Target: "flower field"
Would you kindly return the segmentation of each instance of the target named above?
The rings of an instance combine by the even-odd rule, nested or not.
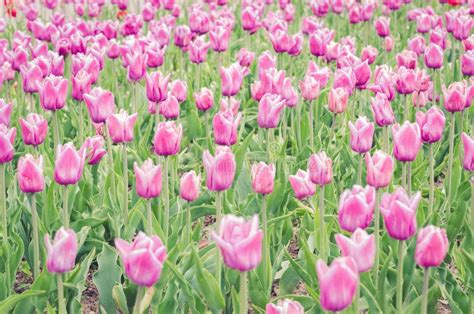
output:
[[[474,2],[470,0],[93,0],[3,0],[0,11],[0,313],[278,313],[472,313],[474,305],[474,117],[471,107],[474,97]]]

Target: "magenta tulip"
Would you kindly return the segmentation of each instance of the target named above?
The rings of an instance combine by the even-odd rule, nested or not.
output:
[[[68,144],[58,146],[57,152],[54,171],[54,178],[57,183],[64,186],[75,184],[79,181],[82,175],[83,170],[85,161],[86,153],[84,150],[77,151],[72,143],[66,143]]]
[[[157,103],[161,102],[167,99],[168,93],[168,85],[170,77],[169,74],[165,76],[160,72],[154,72],[145,75],[146,87],[146,93],[148,100]]]
[[[43,172],[44,165],[43,164],[43,159],[41,155],[36,158],[30,154],[28,154],[19,158],[17,172],[18,183],[21,191],[25,193],[37,193],[43,191],[45,187],[45,182]]]
[[[353,151],[359,153],[365,153],[369,151],[372,146],[373,141],[374,129],[374,124],[365,117],[361,117],[356,120],[355,124],[349,121],[350,137],[350,144]]]
[[[109,115],[106,121],[108,132],[111,139],[115,144],[131,142],[134,136],[133,132],[134,128],[137,118],[137,112],[129,116],[126,111],[122,110],[118,113]]]
[[[193,170],[186,173],[181,177],[180,184],[180,197],[185,200],[189,202],[191,202],[197,199],[199,195],[199,191],[200,181],[201,180],[200,175],[196,175],[195,170],[194,172]]]
[[[268,165],[263,162],[259,162],[258,164],[254,164],[251,169],[252,181],[252,188],[255,193],[264,194],[270,194],[273,192],[276,169],[272,163]]]
[[[196,104],[197,109],[201,111],[206,111],[213,107],[214,103],[214,97],[213,93],[210,89],[206,88],[202,88],[201,90],[195,93],[194,92],[194,96]]]
[[[16,135],[16,128],[14,128],[8,129],[5,125],[1,124],[0,125],[0,164],[8,163],[8,162],[12,161],[14,154],[14,143]]]
[[[315,184],[321,186],[328,184],[332,181],[333,174],[332,171],[332,160],[328,157],[324,151],[311,155],[308,161],[308,169],[310,176],[311,181]]]
[[[104,90],[99,87],[95,87],[91,92],[83,95],[83,98],[88,110],[91,120],[95,123],[104,123],[110,115],[115,112],[115,100],[114,96],[110,91]]]
[[[39,115],[35,113],[29,113],[26,118],[27,119],[20,118],[19,121],[21,128],[22,136],[23,140],[26,145],[30,145],[37,146],[43,143],[46,137],[48,130],[48,124],[46,119]]]
[[[90,137],[85,140],[81,148],[81,150],[85,151],[86,160],[89,165],[95,165],[99,163],[102,158],[106,153],[106,150],[102,147],[104,147],[104,139],[102,136],[98,135],[96,136]]]
[[[221,91],[223,96],[234,96],[238,94],[242,85],[243,79],[245,75],[248,70],[246,68],[242,68],[238,63],[233,63],[230,67],[226,68],[222,67],[220,68],[221,86]]]
[[[72,97],[74,100],[81,101],[83,100],[83,95],[88,93],[91,91],[92,79],[92,75],[87,73],[85,70],[80,70],[76,75],[71,77],[72,89]]]
[[[304,314],[304,309],[302,305],[296,301],[293,301],[289,299],[278,300],[277,304],[268,303],[266,306],[265,311],[266,314]]]
[[[369,271],[372,267],[374,262],[376,250],[375,243],[375,239],[374,234],[370,235],[364,230],[357,228],[350,238],[347,237],[341,234],[336,234],[335,239],[338,246],[341,252],[342,256],[348,257],[352,257],[356,263],[358,272],[365,272]]]
[[[55,76],[47,76],[39,86],[40,103],[42,108],[50,111],[54,111],[62,109],[65,105],[68,92],[68,81],[63,78]]]
[[[10,103],[5,102],[3,99],[0,99],[0,124],[2,124],[8,127],[10,126],[11,114],[13,109],[13,105]],[[0,83],[0,87],[1,89],[1,85]],[[0,75],[1,77],[1,73]]]
[[[447,253],[449,248],[449,244],[445,229],[441,228],[431,225],[430,225],[419,230],[417,238],[415,253],[414,257],[416,263],[420,266],[425,268],[430,267],[438,267],[443,261]]]
[[[282,100],[280,96],[273,94],[269,94],[267,93],[260,99],[258,109],[258,115],[257,119],[259,127],[264,128],[276,128],[280,120],[281,113],[284,108],[285,104],[284,100]]]
[[[470,171],[474,171],[474,139],[473,139],[467,134],[463,132],[461,136],[462,141],[463,145],[464,154],[463,155],[463,165],[464,169]]]
[[[165,122],[161,122],[158,126],[153,140],[155,153],[160,156],[168,156],[175,155],[179,152],[180,148],[183,130],[182,125],[178,125],[173,121],[169,121]]]
[[[367,175],[366,179],[368,185],[372,186],[377,189],[382,188],[388,186],[392,178],[393,173],[394,169],[394,162],[391,156],[387,154],[382,151],[378,150],[372,157],[368,152],[365,157],[366,161]]]
[[[374,21],[374,26],[378,36],[381,37],[388,37],[390,34],[390,19],[386,17],[382,16],[380,17]]]
[[[61,227],[56,233],[53,241],[51,241],[49,234],[46,234],[44,239],[47,253],[46,265],[47,269],[50,273],[62,273],[71,271],[75,265],[75,261],[78,251],[78,241],[75,233],[72,229],[68,229]]]
[[[328,100],[328,107],[331,112],[335,114],[339,114],[345,111],[346,107],[347,107],[348,99],[349,95],[345,89],[341,87],[339,87],[334,89],[334,88],[329,91]]]
[[[367,228],[370,224],[372,220],[375,204],[375,189],[371,186],[367,186],[363,189],[361,186],[355,185],[351,190],[347,190],[342,193],[339,201],[338,218],[340,228],[346,231],[353,232],[358,228],[363,229]]]
[[[388,126],[394,123],[395,117],[390,103],[387,97],[384,93],[377,93],[375,98],[371,98],[371,106],[374,117],[376,122],[378,126],[383,127]]]
[[[438,69],[442,67],[443,63],[444,54],[443,49],[439,46],[435,44],[430,44],[425,48],[424,55],[424,61],[427,68]]]
[[[467,99],[466,87],[464,82],[454,82],[447,88],[443,85],[442,87],[444,99],[443,103],[446,110],[450,113],[463,111],[466,105]]]
[[[240,112],[235,117],[231,110],[227,110],[225,111],[220,111],[214,116],[213,121],[213,126],[215,142],[216,144],[221,145],[229,146],[233,145],[237,142],[238,128],[242,115]]]
[[[421,133],[421,138],[424,143],[434,143],[439,141],[442,137],[445,125],[445,116],[442,110],[435,106],[433,106],[425,113],[421,111],[416,112],[416,121],[420,129]]]
[[[136,180],[136,187],[137,195],[143,198],[148,199],[159,197],[162,189],[162,170],[160,165],[154,165],[151,159],[147,159],[140,168],[136,162],[134,164],[134,169]]]
[[[314,195],[316,189],[316,185],[311,181],[309,172],[304,171],[299,169],[295,175],[290,175],[289,180],[295,194],[295,197],[301,200]]]
[[[218,146],[216,150],[215,156],[213,156],[206,150],[203,155],[204,168],[206,172],[206,184],[209,190],[214,191],[223,191],[228,189],[231,187],[234,180],[236,169],[236,165],[235,158],[231,150],[226,146]]]
[[[410,162],[415,160],[418,153],[421,147],[421,136],[420,127],[415,123],[410,123],[409,121],[405,121],[403,125],[396,124],[392,127],[393,143],[393,153],[396,159],[402,162]]]

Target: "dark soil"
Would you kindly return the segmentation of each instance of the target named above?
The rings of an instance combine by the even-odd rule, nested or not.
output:
[[[15,293],[19,294],[29,289],[33,281],[33,277],[31,275],[27,274],[22,271],[18,271],[16,275],[16,279],[13,286],[13,289]]]
[[[82,313],[85,314],[94,313],[98,313],[99,301],[99,294],[97,289],[92,279],[95,270],[91,268],[89,271],[86,281],[86,289],[83,291],[81,303],[82,307]]]

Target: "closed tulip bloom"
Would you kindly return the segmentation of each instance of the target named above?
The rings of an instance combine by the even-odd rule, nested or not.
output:
[[[386,17],[382,16],[380,17],[374,21],[374,26],[378,36],[381,37],[388,37],[390,34],[390,19]]]
[[[223,96],[233,96],[237,95],[241,88],[244,76],[245,70],[247,68],[242,68],[238,63],[234,63],[228,68],[220,67],[221,85],[221,91]]]
[[[367,174],[366,179],[368,185],[372,186],[376,189],[386,187],[391,181],[394,169],[394,162],[391,156],[387,154],[382,151],[377,150],[372,157],[368,152],[365,157],[366,161]]]
[[[3,99],[0,99],[0,124],[2,124],[6,126],[7,127],[11,126],[10,125],[11,114],[13,109],[13,105],[10,103],[5,102]]]
[[[86,154],[85,150],[81,150],[77,151],[71,141],[71,143],[58,146],[56,157],[54,172],[54,179],[58,184],[67,186],[68,185],[76,184],[81,178],[84,166]]]
[[[154,165],[151,159],[147,159],[140,168],[136,162],[134,164],[134,169],[136,180],[136,187],[137,195],[143,198],[148,199],[159,197],[162,189],[162,170],[160,165]]]
[[[328,104],[329,110],[335,114],[338,114],[344,112],[347,106],[348,99],[349,95],[346,90],[345,91],[342,87],[338,87],[340,88],[331,89],[329,93],[328,100]]]
[[[114,95],[110,91],[104,90],[99,87],[95,87],[90,93],[82,95],[88,110],[91,120],[95,123],[104,123],[110,115],[115,112],[115,102]]]
[[[56,233],[53,241],[51,241],[49,234],[46,234],[44,240],[47,253],[46,265],[48,272],[53,273],[59,273],[59,274],[71,271],[75,265],[75,261],[78,251],[78,243],[76,235],[72,229],[68,229],[61,227]]]
[[[169,94],[167,98],[163,101],[157,104],[159,107],[159,113],[163,115],[166,119],[175,119],[179,117],[179,112],[180,106],[178,101],[176,97],[170,94]]]
[[[190,43],[189,56],[190,61],[193,63],[199,64],[204,62],[207,60],[207,56],[208,50],[211,44],[211,43],[205,41],[202,37],[199,37]]]
[[[415,160],[418,153],[421,147],[421,133],[418,124],[405,121],[401,127],[398,123],[392,127],[393,145],[393,153],[396,159],[402,162],[410,162]]]
[[[402,66],[398,70],[397,74],[396,75],[396,88],[398,93],[404,95],[411,94],[415,90],[416,82],[416,74],[414,70],[406,68]]]
[[[396,57],[397,65],[400,69],[400,67],[404,67],[408,69],[416,69],[418,57],[416,53],[410,50],[403,50],[403,51],[397,54]]]
[[[420,35],[418,35],[409,40],[408,47],[408,49],[414,52],[419,56],[423,54],[425,50],[426,46],[426,42],[425,38]]]
[[[8,163],[9,162],[13,159],[14,153],[14,143],[16,135],[16,128],[14,128],[8,129],[8,127],[2,124],[0,124],[0,164]]]
[[[154,150],[157,155],[164,156],[176,155],[179,152],[181,143],[182,135],[183,130],[182,125],[178,125],[173,121],[168,121],[166,122],[161,122],[158,126],[154,138]]]
[[[388,36],[386,38],[385,36],[384,43],[384,47],[387,52],[389,52],[393,49],[394,43],[394,41],[392,37]]]
[[[255,193],[264,194],[270,194],[273,192],[276,169],[273,163],[268,165],[263,162],[259,162],[258,164],[254,164],[251,169],[252,181],[252,188]]]
[[[278,300],[277,304],[268,303],[266,306],[265,311],[266,314],[304,314],[304,309],[302,305],[296,301],[295,301],[288,299]]]
[[[356,263],[352,257],[339,257],[333,260],[332,264],[328,267],[322,260],[317,260],[316,267],[320,290],[320,303],[322,308],[327,311],[332,311],[334,312],[341,311],[350,306],[351,304],[359,284],[359,277]]]
[[[214,116],[213,121],[213,127],[214,133],[215,143],[219,145],[223,145],[227,146],[234,145],[237,141],[238,128],[242,115],[240,112],[235,117],[231,110],[227,110],[225,111],[220,111]]]
[[[99,163],[102,158],[106,153],[106,151],[104,148],[104,138],[99,135],[95,135],[97,136],[90,137],[85,140],[83,146],[82,144],[81,150],[85,151],[86,160],[89,165],[95,165]]]
[[[179,80],[174,80],[170,85],[170,91],[173,96],[177,99],[179,103],[181,103],[186,100],[187,96],[187,84],[185,81]]]
[[[463,158],[463,165],[464,169],[470,171],[474,171],[474,140],[467,134],[463,132],[461,136],[464,151]]]
[[[308,169],[310,176],[311,180],[314,184],[322,186],[331,183],[333,175],[332,170],[332,160],[328,157],[324,151],[315,154],[311,155],[308,161]]]
[[[37,158],[33,157],[30,153],[26,155],[21,157],[18,162],[17,173],[18,183],[21,191],[25,193],[35,193],[43,191],[45,187],[45,184],[43,172],[44,165],[43,164],[43,159],[41,155]]]
[[[452,34],[457,40],[461,41],[469,37],[474,23],[473,19],[468,15],[463,14],[456,17],[453,24],[453,30]]]
[[[201,180],[200,175],[196,175],[195,170],[194,172],[193,170],[186,173],[181,177],[180,184],[180,197],[185,200],[189,202],[191,202],[197,199],[199,195],[199,190],[200,182]]]
[[[339,201],[338,218],[340,227],[346,231],[353,232],[358,228],[364,229],[368,227],[372,220],[375,204],[375,189],[371,186],[367,186],[363,189],[361,186],[355,185],[351,190],[347,190],[342,193]]]
[[[217,52],[223,52],[227,50],[228,48],[231,35],[231,30],[226,27],[217,25],[217,26],[211,29],[209,33],[209,37],[212,49]]]
[[[35,113],[31,113],[27,115],[26,119],[20,118],[19,121],[21,128],[22,136],[23,140],[26,145],[30,145],[37,146],[43,143],[46,137],[48,129],[48,125],[47,120],[42,117],[42,116]]]
[[[349,121],[350,137],[350,143],[352,150],[358,153],[365,153],[369,151],[372,146],[373,141],[374,129],[374,124],[365,117],[361,117],[356,120],[355,124]]]
[[[140,286],[151,287],[159,280],[164,263],[167,257],[167,253],[166,248],[159,237],[155,235],[149,236],[146,235],[140,231],[131,244],[121,239],[115,239],[115,246],[122,260],[127,277],[134,283]]]
[[[255,53],[252,52],[245,48],[241,48],[237,54],[235,56],[240,65],[244,67],[250,67],[255,57]]]
[[[43,73],[40,67],[34,63],[29,63],[31,64],[21,66],[20,71],[22,78],[23,85],[23,89],[25,93],[35,93],[38,91],[38,87],[39,83],[43,78]]]
[[[213,157],[207,149],[203,154],[204,168],[206,172],[206,184],[209,190],[214,191],[223,191],[229,189],[232,185],[234,180],[236,169],[236,164],[234,155],[230,149],[226,146],[217,146],[215,157],[214,155]]]
[[[350,238],[347,237],[341,234],[337,234],[335,237],[336,242],[341,252],[342,256],[348,257],[352,257],[356,263],[358,272],[365,272],[369,271],[372,267],[374,262],[376,250],[375,243],[375,239],[374,234],[370,235],[364,230],[357,228]]]
[[[289,178],[290,183],[295,193],[295,197],[301,200],[314,195],[316,189],[316,185],[311,181],[310,176],[308,172],[302,170],[298,170],[296,175],[290,175]]]
[[[174,44],[178,47],[182,48],[186,48],[188,47],[191,40],[192,35],[191,31],[187,25],[179,25],[175,27],[174,36]]]
[[[242,272],[246,272],[254,269],[260,264],[262,257],[262,247],[263,233],[258,227],[258,216],[254,215],[251,219],[247,221],[243,218],[232,215],[225,215],[222,219],[218,233],[212,232],[211,236],[219,249],[223,257],[225,265],[230,268]]]
[[[137,112],[129,116],[126,111],[122,110],[118,113],[109,115],[106,121],[108,132],[110,137],[115,144],[131,142],[134,136],[133,132],[134,128],[137,118]]]
[[[317,80],[313,77],[309,75],[306,75],[303,80],[299,81],[299,85],[301,92],[302,97],[306,100],[310,101],[315,99],[319,97],[320,91],[320,84],[318,80]]]
[[[421,111],[416,112],[416,121],[420,129],[421,133],[421,138],[424,143],[434,143],[439,141],[442,137],[445,125],[445,116],[442,110],[435,106],[433,106],[425,113]]]
[[[389,236],[397,240],[406,240],[410,238],[415,234],[417,229],[416,214],[416,210],[421,199],[421,195],[419,191],[414,195],[410,197],[403,188],[398,188],[394,193],[390,194],[388,193],[384,193],[380,206],[380,210],[383,216],[386,228]]]
[[[394,113],[390,103],[387,97],[384,93],[377,93],[375,98],[371,98],[371,108],[376,122],[378,126],[383,127],[388,126],[394,123],[395,119]]]
[[[146,87],[146,93],[148,100],[156,103],[161,102],[167,99],[168,93],[168,85],[170,77],[169,74],[165,76],[159,71],[155,72],[145,75]]]
[[[444,99],[443,103],[446,110],[451,113],[455,112],[459,112],[464,110],[466,103],[466,98],[467,96],[465,83],[461,82],[452,83],[447,89],[443,84],[442,88]]]
[[[194,96],[196,104],[197,109],[201,111],[206,111],[213,107],[214,103],[214,97],[213,93],[210,89],[206,88],[202,88],[201,90],[195,93],[194,92]]]
[[[80,70],[76,75],[71,77],[72,89],[72,97],[74,100],[81,101],[83,100],[83,95],[89,93],[91,90],[92,80],[92,76],[89,74],[84,70]]]
[[[441,68],[443,64],[444,54],[443,49],[439,46],[435,44],[430,44],[425,48],[424,55],[424,61],[427,68],[437,69]]]
[[[262,73],[263,74],[266,70],[277,67],[276,66],[276,56],[272,55],[269,51],[264,51],[258,58],[257,66],[258,70],[258,75],[261,80]]]
[[[281,113],[284,108],[285,104],[284,100],[278,95],[266,93],[259,101],[258,111],[258,115],[257,119],[259,127],[264,128],[276,128],[280,120]]]
[[[128,66],[127,68],[128,72],[127,77],[129,81],[133,81],[136,82],[141,80],[146,73],[147,63],[147,54],[137,53],[130,56],[128,58]]]
[[[361,54],[361,60],[363,61],[367,61],[369,65],[370,64],[374,63],[376,58],[378,54],[378,49],[372,46],[367,46],[363,48]]]
[[[465,52],[461,57],[461,68],[463,75],[470,76],[474,76],[474,50],[472,50]]]
[[[61,77],[54,76],[50,76],[45,78],[39,87],[40,104],[43,109],[50,111],[54,111],[62,109],[65,105],[68,92],[68,81]]]
[[[447,253],[449,248],[449,244],[445,229],[437,227],[432,225],[427,226],[419,230],[417,238],[415,253],[414,258],[416,263],[420,266],[425,268],[430,267],[436,267],[440,266],[444,259]]]

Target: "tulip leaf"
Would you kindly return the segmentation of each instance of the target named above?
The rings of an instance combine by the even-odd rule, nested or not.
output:
[[[105,243],[104,242],[101,253],[97,255],[97,260],[98,268],[93,277],[93,281],[97,288],[99,293],[99,304],[109,313],[113,312],[115,308],[112,293],[113,287],[120,281],[122,274],[122,268],[117,265],[118,256],[114,248]]]
[[[0,313],[8,313],[20,302],[24,301],[29,298],[37,296],[44,295],[46,292],[42,290],[28,290],[20,294],[15,294],[10,296],[4,300],[0,302]]]
[[[112,292],[112,298],[113,298],[116,309],[118,309],[120,313],[127,314],[129,313],[127,302],[127,299],[123,290],[123,286],[121,284],[118,284],[114,285],[111,292]]]
[[[218,284],[216,280],[208,270],[203,266],[202,262],[197,254],[195,250],[193,250],[193,257],[195,265],[196,275],[197,282],[204,297],[207,301],[210,308],[215,311],[221,311],[225,306],[225,301]]]

